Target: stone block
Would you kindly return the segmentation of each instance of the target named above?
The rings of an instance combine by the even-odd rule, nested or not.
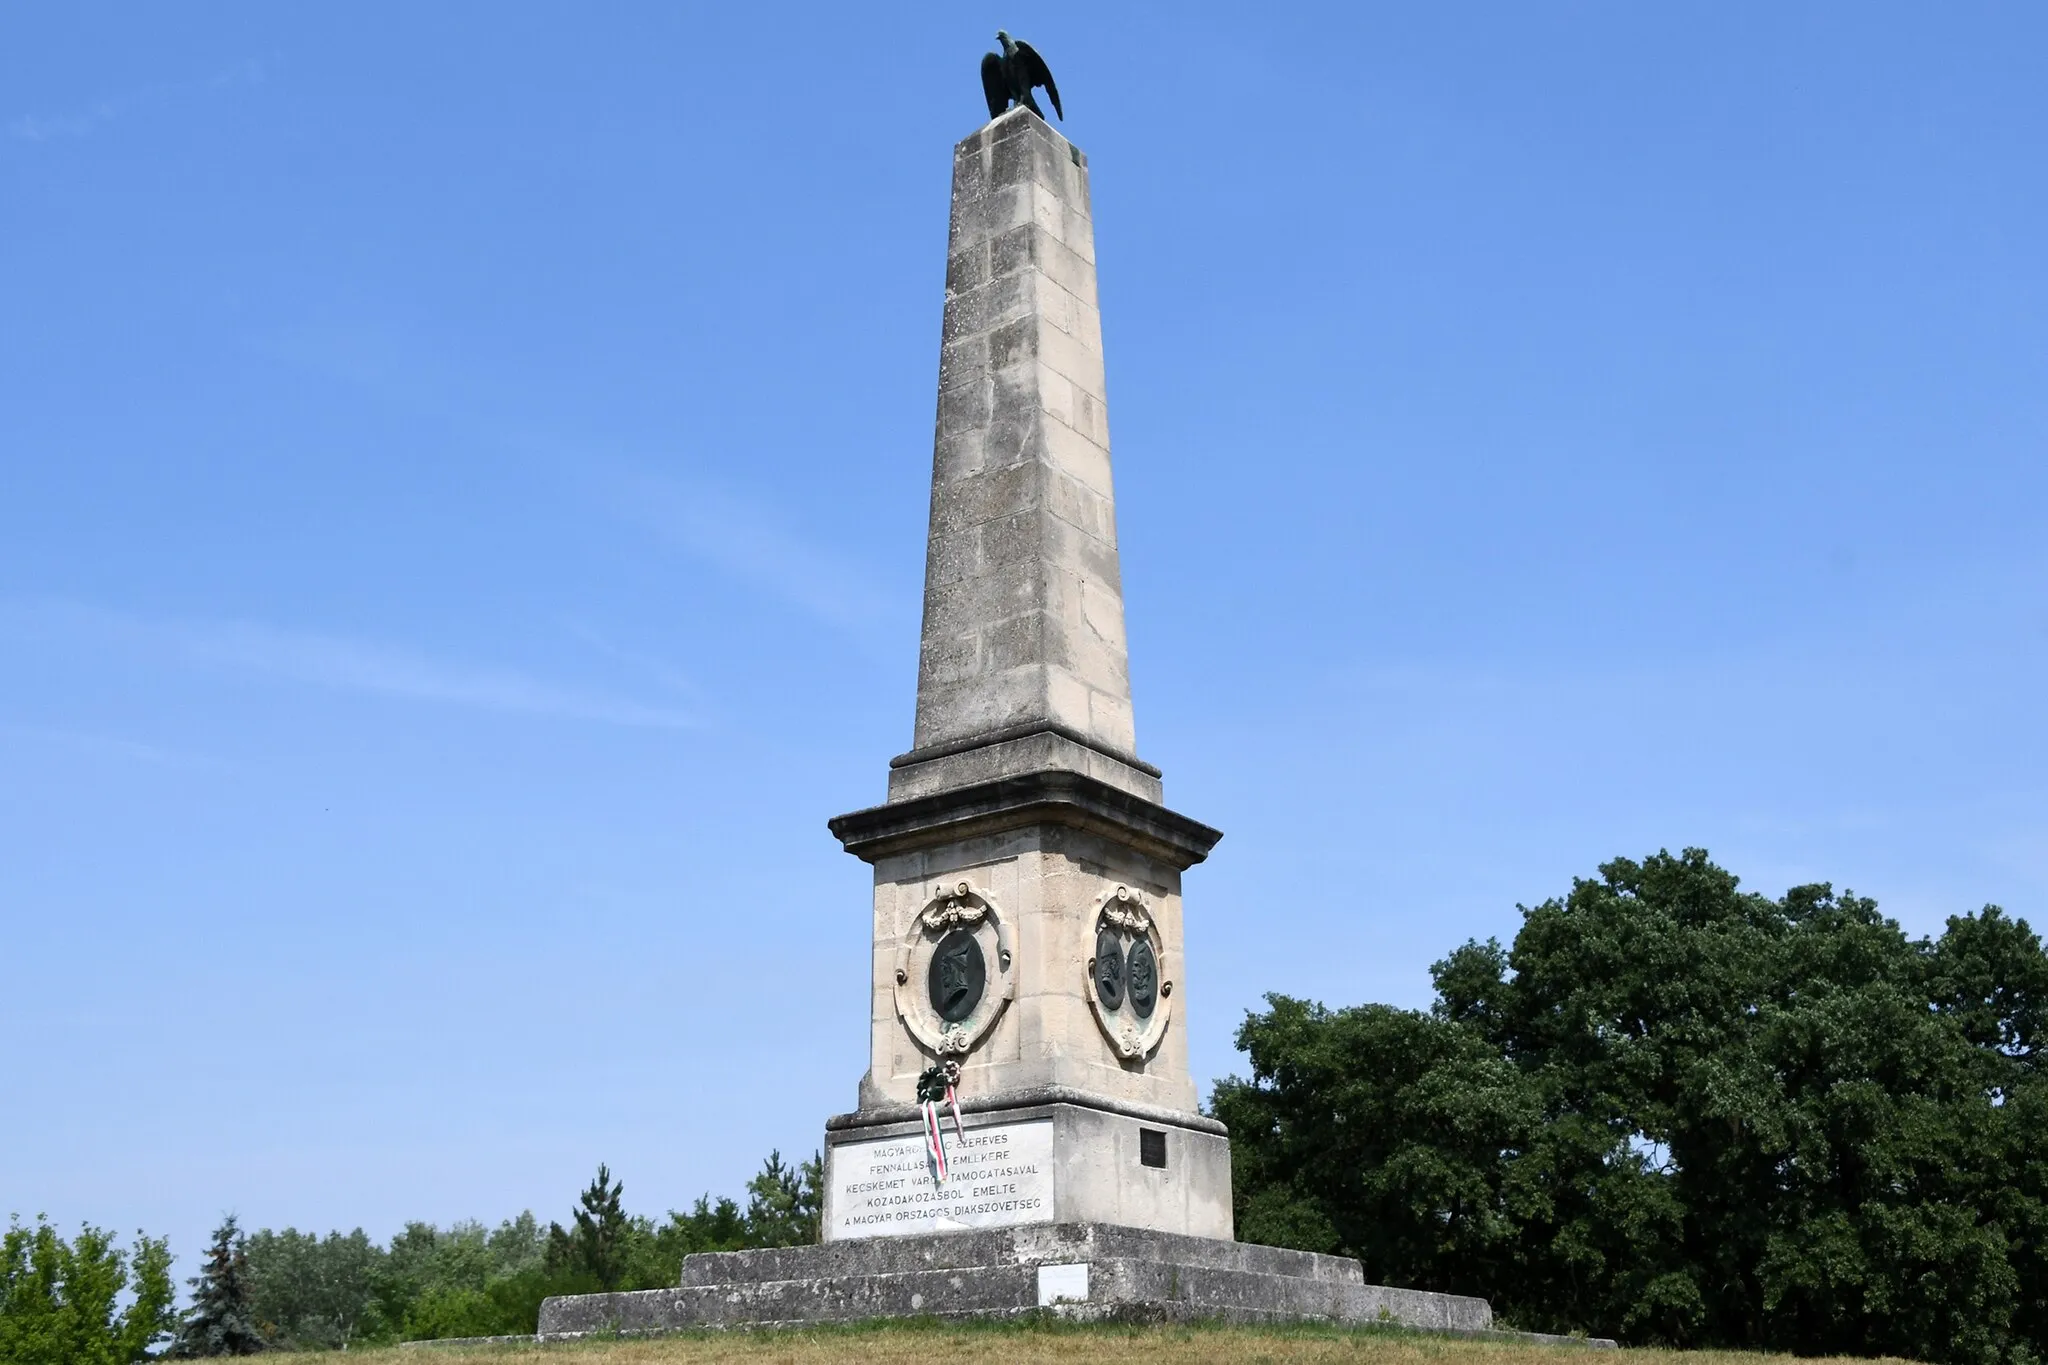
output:
[[[1097,305],[1095,272],[1091,265],[1034,221],[995,237],[981,249],[989,252],[987,269],[992,277],[1010,276],[1034,269],[1091,308]]]
[[[940,688],[975,679],[981,674],[981,658],[978,637],[972,633],[938,637],[923,654],[920,671],[920,687]]]
[[[1015,669],[1042,666],[1046,663],[1046,622],[1042,611],[1034,609],[1021,614],[985,624],[980,632],[981,656],[979,667],[985,673],[996,673]]]
[[[1040,471],[1029,460],[982,470],[975,475],[958,480],[934,506],[930,517],[934,539],[959,539],[985,523],[1037,510],[1050,491]],[[1044,575],[1016,575],[1036,581]]]
[[[1086,704],[1087,724],[1089,733],[1120,739],[1125,746],[1134,748],[1134,711],[1127,689],[1119,694],[1090,688]]]
[[[1093,728],[1090,721],[1089,690],[1087,684],[1065,669],[1048,667],[1047,671],[1045,708],[1051,719],[1085,736],[1117,747],[1116,737],[1102,735]]]
[[[1005,192],[1019,195],[1022,202],[1007,207],[1011,216],[1001,223],[991,218],[985,226],[992,235],[1008,227],[1027,222],[1035,223],[1046,232],[1086,257],[1093,253],[1081,253],[1079,243],[1069,241],[1068,231],[1087,221],[1078,217],[1058,195],[1043,185],[1033,183],[1018,190]]]
[[[1110,503],[1113,522],[1112,472],[1108,451],[1099,441],[1065,423],[1055,422],[1044,429],[1042,443],[1047,459],[1062,473],[1077,480]]]
[[[989,240],[1023,224],[1042,220],[1043,216],[1038,206],[1041,198],[1049,198],[1039,186],[1026,183],[993,188],[975,203],[976,212],[967,229],[971,240]]]
[[[1043,481],[1046,506],[1050,513],[1076,529],[1112,547],[1117,543],[1113,503],[1108,496],[1063,469],[1055,468]]]
[[[971,381],[941,392],[937,417],[938,428],[941,436],[954,436],[965,432],[986,430],[992,418],[993,395],[987,382]]]
[[[989,376],[988,341],[985,336],[964,336],[942,345],[939,388],[941,393],[964,382],[987,382]],[[935,472],[943,483],[944,470],[941,466]]]
[[[1047,325],[1040,319],[1040,325],[1032,329],[1034,348],[1027,354],[1040,360],[1055,373],[1062,375],[1100,402],[1106,392],[1102,356],[1073,336]],[[1000,343],[992,336],[992,362],[1000,364],[1023,358],[1023,353],[1007,357],[999,348]]]
[[[979,523],[974,529],[981,546],[980,564],[984,573],[1013,571],[1042,577],[1042,562],[1051,548],[1047,543],[1047,522],[1039,506],[1033,505],[1014,514]]]
[[[1046,543],[1043,553],[1056,572],[1120,590],[1120,565],[1116,545],[1103,540],[1063,520],[1049,516],[1042,519],[1042,537]]]
[[[928,546],[926,592],[925,640],[932,643],[971,633],[976,626],[972,620],[958,620],[943,612],[943,603],[934,601],[934,592],[948,584],[981,575],[984,571],[978,527],[971,527],[961,533],[933,537]]]
[[[965,293],[987,282],[991,276],[992,261],[990,244],[984,242],[971,245],[949,255],[945,285],[948,298]]]
[[[955,203],[978,200],[986,194],[989,184],[989,167],[986,140],[979,138],[972,138],[956,147],[953,166],[952,197]]]
[[[1006,186],[1036,182],[1065,199],[1072,198],[1074,180],[1072,163],[1064,148],[1049,136],[1026,134],[1000,138],[989,148],[988,173],[991,185]]]
[[[989,329],[989,365],[991,370],[999,372],[1023,365],[1038,358],[1043,326],[1038,317],[1027,315],[1011,319]]]

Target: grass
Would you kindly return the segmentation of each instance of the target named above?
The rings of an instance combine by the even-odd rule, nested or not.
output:
[[[1792,1357],[1750,1353],[1635,1349],[1586,1355],[1576,1348],[1451,1338],[1377,1328],[1082,1325],[1052,1321],[953,1324],[930,1321],[901,1321],[799,1330],[688,1333],[647,1339],[487,1346],[387,1348],[295,1357],[322,1365],[636,1365],[697,1365],[701,1362],[744,1362],[759,1365],[1115,1365],[1133,1361],[1177,1365],[1514,1365],[1790,1365]],[[1797,1365],[1825,1365],[1803,1358]]]

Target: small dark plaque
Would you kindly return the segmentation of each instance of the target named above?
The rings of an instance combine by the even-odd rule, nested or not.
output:
[[[928,987],[931,1004],[944,1022],[957,1023],[969,1017],[981,1001],[986,981],[986,963],[980,944],[969,930],[956,928],[941,939],[934,952],[928,974]]]
[[[1163,1131],[1141,1128],[1139,1131],[1141,1164],[1148,1167],[1163,1168],[1167,1165],[1166,1152],[1166,1135]]]
[[[1159,985],[1156,957],[1148,941],[1142,937],[1133,943],[1128,953],[1128,995],[1134,1012],[1141,1018],[1149,1018],[1157,1002]]]
[[[1121,939],[1112,931],[1106,928],[1099,932],[1096,942],[1094,976],[1099,1000],[1105,1009],[1116,1010],[1121,1004],[1124,996],[1125,980],[1125,959]]]

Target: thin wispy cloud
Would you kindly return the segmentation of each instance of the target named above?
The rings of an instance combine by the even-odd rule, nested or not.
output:
[[[141,649],[191,665],[271,677],[338,691],[511,714],[522,714],[657,729],[689,728],[699,723],[694,716],[674,707],[650,704],[606,692],[559,684],[510,669],[443,659],[380,642],[243,621],[145,619],[72,604],[9,604],[0,615],[15,634],[59,632],[103,643]]]
[[[239,86],[261,84],[268,78],[270,63],[264,58],[246,60],[231,69],[208,78],[179,82],[157,83],[95,100],[86,106],[59,114],[26,114],[10,119],[5,128],[11,140],[36,143],[88,136],[96,130],[134,112],[184,96]]]
[[[304,328],[268,339],[264,347],[281,358],[445,423],[450,427],[561,472],[605,513],[623,520],[834,627],[868,629],[900,604],[867,567],[797,528],[782,506],[766,495],[687,476],[651,473],[645,460],[625,457],[598,442],[552,434],[536,424],[506,419],[524,400],[503,385],[450,364],[447,347],[419,345],[402,327],[334,325]]]
[[[585,624],[570,621],[566,627],[576,638],[603,655],[645,673],[667,687],[682,695],[697,696],[700,690],[694,679],[665,660],[641,651],[620,645],[604,634]]]
[[[220,766],[220,760],[203,755],[172,749],[119,736],[41,725],[0,722],[0,739],[52,745],[96,756],[156,766],[186,768]]]
[[[850,627],[869,626],[888,611],[889,599],[859,567],[797,535],[757,503],[719,490],[640,473],[616,475],[604,498],[614,513],[740,578],[748,580],[835,626]]]

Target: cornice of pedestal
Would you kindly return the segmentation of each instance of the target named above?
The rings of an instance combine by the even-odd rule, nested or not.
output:
[[[1055,1105],[1065,1104],[1225,1137],[1230,1133],[1225,1123],[1207,1115],[1128,1100],[1066,1085],[1035,1085],[961,1098],[958,1102],[963,1115],[997,1114],[1013,1121],[1038,1117]],[[916,1125],[922,1122],[922,1110],[916,1103],[885,1103],[826,1119],[827,1142],[878,1136],[871,1129],[896,1125]]]
[[[1203,861],[1222,835],[1218,830],[1099,779],[1068,770],[1056,769],[1018,774],[833,817],[827,826],[849,852],[868,862],[941,844],[1038,824],[1057,824],[1100,834],[1182,869]]]

